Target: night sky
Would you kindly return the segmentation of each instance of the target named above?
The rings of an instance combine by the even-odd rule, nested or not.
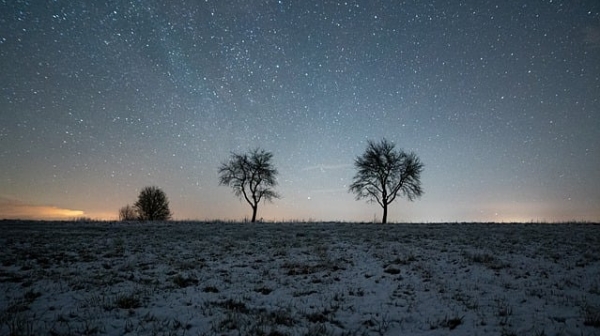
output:
[[[365,150],[367,141],[386,138],[405,151],[414,151],[425,165],[422,179],[425,194],[413,203],[401,198],[390,206],[389,220],[397,222],[484,221],[600,221],[600,1],[263,1],[184,0],[170,1],[34,1],[0,0],[0,218],[32,218],[55,219],[77,217],[115,219],[120,206],[134,203],[141,188],[155,184],[167,193],[175,219],[209,219],[242,220],[251,216],[250,207],[236,198],[229,188],[218,185],[217,167],[233,152],[245,152],[258,146],[273,153],[279,173],[277,190],[284,198],[260,206],[258,216],[265,220],[380,221],[381,207],[354,199],[347,189],[354,174],[353,160]]]

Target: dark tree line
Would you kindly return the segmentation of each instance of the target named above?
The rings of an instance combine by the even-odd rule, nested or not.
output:
[[[354,164],[356,171],[353,181],[349,188],[349,192],[354,193],[357,200],[366,199],[370,202],[377,202],[383,208],[382,223],[387,223],[388,206],[399,197],[405,197],[412,202],[423,194],[420,178],[424,166],[414,152],[407,153],[400,149],[396,149],[394,144],[384,138],[379,142],[368,141],[367,147],[364,153],[356,158]],[[256,221],[258,206],[261,201],[272,201],[281,197],[275,190],[278,172],[272,161],[273,154],[262,149],[258,148],[245,153],[231,153],[229,160],[222,163],[218,170],[220,185],[231,187],[235,195],[249,204],[252,210],[252,222]],[[166,195],[160,188],[152,186],[142,189],[134,206],[127,205],[119,210],[119,220],[169,220],[172,216]]]

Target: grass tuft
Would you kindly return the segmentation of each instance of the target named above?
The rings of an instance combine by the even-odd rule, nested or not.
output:
[[[585,326],[589,326],[597,328],[600,328],[600,310],[596,307],[589,305],[587,305],[584,309],[584,322],[583,322]]]
[[[178,274],[174,276],[173,281],[175,285],[181,288],[198,285],[199,282],[200,281],[193,277],[185,277],[179,274]]]
[[[115,304],[117,308],[124,309],[133,309],[138,308],[142,306],[142,302],[141,300],[137,295],[133,294],[123,294],[118,296],[115,300]]]

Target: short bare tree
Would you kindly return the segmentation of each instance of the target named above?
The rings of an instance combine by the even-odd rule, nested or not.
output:
[[[231,187],[235,195],[245,200],[252,207],[252,217],[251,222],[255,222],[257,213],[258,206],[261,201],[271,201],[281,196],[273,190],[277,184],[276,177],[278,172],[274,167],[272,161],[273,154],[264,150],[258,148],[244,154],[232,153],[228,162],[222,163],[218,170],[219,176],[219,184]]]
[[[423,192],[421,185],[420,176],[424,166],[414,152],[406,153],[402,150],[395,150],[395,145],[384,138],[380,143],[369,141],[365,152],[355,160],[354,165],[357,171],[348,190],[355,194],[357,200],[366,198],[371,202],[377,202],[383,209],[382,224],[387,223],[388,206],[400,195],[412,201],[421,196]]]
[[[159,188],[155,186],[142,188],[137,201],[134,205],[139,219],[148,221],[163,220],[171,220],[172,214],[169,208],[169,202],[165,193]]]
[[[133,221],[138,219],[137,213],[134,207],[128,204],[127,205],[119,209],[119,213],[118,213],[120,222],[121,221]]]

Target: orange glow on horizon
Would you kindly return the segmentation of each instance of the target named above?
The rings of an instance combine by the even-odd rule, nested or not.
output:
[[[5,219],[43,220],[52,220],[71,219],[84,216],[85,212],[81,210],[67,209],[54,206],[29,204],[19,201],[0,197],[0,218]]]
[[[63,209],[55,207],[50,207],[44,206],[39,208],[40,214],[41,216],[53,218],[67,218],[80,217],[84,215],[84,211],[78,210]]]
[[[489,204],[483,208],[482,212],[484,219],[490,222],[502,222],[506,223],[515,222],[521,222],[525,223],[530,222],[546,222],[571,221],[579,216],[575,213],[563,210],[559,211],[560,207],[553,207],[543,203],[529,202],[522,202],[518,203],[514,202],[509,202],[503,203],[497,202],[499,203]]]

